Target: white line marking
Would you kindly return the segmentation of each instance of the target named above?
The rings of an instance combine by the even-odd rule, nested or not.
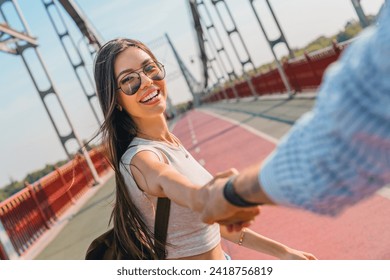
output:
[[[255,129],[245,124],[239,122],[233,119],[223,116],[221,116],[215,113],[211,112],[206,109],[196,109],[194,110],[200,111],[207,114],[211,115],[214,117],[227,121],[243,128],[256,135],[257,136],[259,136],[275,144],[278,144],[279,140],[269,135]]]

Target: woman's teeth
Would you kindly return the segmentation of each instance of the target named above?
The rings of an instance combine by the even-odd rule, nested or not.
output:
[[[141,103],[145,103],[151,100],[157,96],[159,95],[159,91],[155,91],[149,94],[141,100],[140,101]]]

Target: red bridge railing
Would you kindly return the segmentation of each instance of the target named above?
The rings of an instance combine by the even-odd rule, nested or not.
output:
[[[26,252],[31,245],[48,229],[49,229],[62,213],[75,203],[94,183],[92,175],[85,160],[82,156],[76,156],[73,160],[64,165],[37,181],[31,184],[26,184],[27,187],[0,203],[0,220],[17,254],[21,255]],[[103,175],[111,169],[100,148],[96,148],[89,152],[92,161],[99,175]],[[0,259],[9,259],[2,244],[0,242]]]
[[[283,64],[283,68],[286,74],[293,91],[298,92],[315,89],[320,85],[324,71],[330,64],[338,59],[342,50],[348,45],[348,42],[338,44],[334,42],[333,46],[308,54],[298,58],[288,60]],[[281,93],[286,92],[286,88],[277,69],[273,69],[267,72],[255,75],[250,78],[253,85],[256,91],[259,96],[267,94]],[[252,96],[247,82],[244,80],[235,84],[235,88],[239,96],[242,97]],[[226,98],[222,91],[217,91],[202,98],[202,102],[205,103],[215,102]],[[228,99],[236,98],[231,88],[226,88],[225,91]]]

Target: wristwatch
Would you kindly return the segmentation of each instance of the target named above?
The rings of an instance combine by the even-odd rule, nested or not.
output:
[[[234,189],[233,182],[237,176],[238,175],[233,175],[235,176],[230,177],[224,186],[223,191],[224,196],[226,200],[230,203],[235,206],[242,207],[251,207],[261,205],[258,203],[249,202],[242,198]]]

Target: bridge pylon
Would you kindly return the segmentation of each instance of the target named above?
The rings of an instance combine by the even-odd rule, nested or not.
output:
[[[86,64],[75,42],[70,33],[67,25],[55,0],[42,0],[46,11],[57,35],[68,59],[71,64],[82,90],[87,99],[89,105],[98,124],[101,125],[101,122],[98,116],[98,112],[92,103],[92,99],[96,99],[97,97],[95,90],[95,86],[92,78],[86,68]],[[71,53],[76,54],[76,58],[72,58]],[[89,94],[87,89],[87,88],[89,88]]]
[[[191,10],[194,20],[195,21],[199,21],[199,25],[198,29],[196,29],[198,40],[201,40],[200,44],[203,44],[207,56],[208,64],[212,65],[213,62],[216,62],[222,77],[217,76],[218,84],[221,88],[226,100],[228,99],[225,87],[221,82],[229,81],[229,85],[237,101],[239,100],[239,96],[237,91],[235,87],[235,82],[238,77],[234,69],[234,67],[229,55],[227,55],[226,50],[222,42],[221,36],[216,28],[212,18],[208,9],[206,5],[203,0],[199,1],[190,1]],[[229,70],[227,68],[222,56],[223,54],[228,64]],[[216,43],[213,37],[210,33],[212,32],[214,33],[218,42]],[[202,16],[200,9],[201,7],[204,11]],[[213,72],[215,72],[214,68],[209,67]]]
[[[213,4],[222,25],[227,35],[229,41],[233,49],[235,55],[241,64],[242,72],[243,77],[247,83],[249,88],[252,95],[256,98],[258,95],[254,87],[250,77],[245,69],[246,65],[251,65],[255,74],[257,72],[256,68],[253,62],[247,47],[239,31],[235,21],[229,8],[225,1],[226,0],[211,0],[212,5]],[[222,3],[225,8],[232,24],[233,24],[233,28],[229,30],[225,21],[221,14],[220,10],[218,8],[218,3]],[[239,42],[241,44],[242,48],[245,52],[246,58],[242,58],[237,50],[236,45],[233,41],[232,36],[236,34],[238,36]]]
[[[0,10],[5,22],[4,24],[0,24],[1,28],[0,39],[0,50],[5,51],[11,54],[20,56],[24,64],[41,99],[45,109],[68,158],[71,159],[71,153],[66,145],[71,140],[75,140],[77,143],[81,152],[85,158],[96,185],[100,180],[98,174],[86,149],[76,131],[69,117],[61,97],[58,92],[41,56],[37,48],[38,46],[38,40],[32,36],[28,26],[18,5],[15,0],[0,0]],[[69,128],[70,132],[67,134],[62,134],[46,102],[47,96],[53,96],[58,103],[61,112],[56,111],[56,113],[62,113],[65,121]],[[11,2],[13,7],[16,12],[17,17],[21,24],[23,30],[17,31],[10,26],[5,13],[3,10],[3,4],[8,2]],[[41,67],[44,77],[35,77],[33,67],[37,65]],[[28,58],[27,50],[31,50],[34,52],[30,55],[35,57],[38,64],[33,65]],[[45,77],[49,86],[49,87],[45,89],[40,88],[39,81]]]
[[[280,36],[274,40],[270,40],[270,39],[266,31],[264,26],[261,21],[258,13],[254,4],[254,0],[249,0],[253,11],[261,29],[268,43],[275,60],[275,62],[283,83],[286,88],[289,97],[291,97],[293,93],[292,88],[285,72],[274,50],[275,46],[279,44],[284,44],[287,48],[290,58],[294,58],[294,54],[291,49],[286,39],[281,27],[271,6],[269,0],[265,0],[268,7],[272,15],[273,20],[274,20],[278,30],[280,32]]]

